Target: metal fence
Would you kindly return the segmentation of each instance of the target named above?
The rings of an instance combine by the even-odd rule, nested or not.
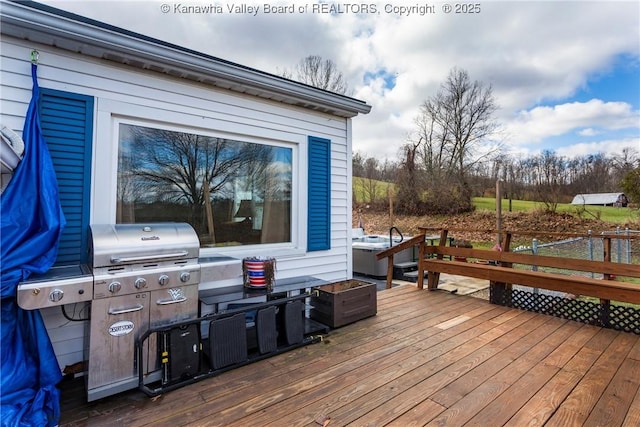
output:
[[[593,234],[589,231],[589,237],[572,238],[554,242],[542,243],[537,239],[533,239],[531,246],[520,246],[512,250],[514,252],[529,252],[534,255],[540,255],[600,261],[604,261],[604,244],[605,238],[611,238],[611,262],[626,263],[640,263],[640,239],[631,239],[615,238],[615,236],[625,235],[623,236],[640,235],[640,231],[636,230],[622,229],[618,227],[615,231],[605,232],[598,234]],[[589,272],[584,274],[594,278],[599,275]],[[552,269],[548,268],[544,271],[557,271],[557,269]],[[538,267],[533,265],[532,269],[537,271]]]
[[[623,331],[640,334],[640,309],[636,307],[604,304],[594,301],[571,297],[567,298],[563,292],[514,285],[512,290],[506,291],[500,288],[491,287],[490,299],[494,303],[541,313]],[[640,239],[616,238],[621,235],[627,236],[640,235],[640,231],[618,228],[614,231],[595,234],[588,232],[589,236],[545,243],[541,243],[534,238],[530,246],[520,246],[511,251],[516,252],[528,252],[534,255],[552,256],[599,261],[604,261],[604,243],[606,238],[611,239],[611,262],[640,264]],[[603,278],[603,274],[536,266],[522,265],[513,265],[514,268],[522,268],[563,274],[580,275],[595,278]]]

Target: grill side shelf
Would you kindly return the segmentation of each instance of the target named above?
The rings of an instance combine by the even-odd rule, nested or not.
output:
[[[29,282],[20,283],[17,288],[17,300],[18,304],[22,309],[31,310],[68,304],[91,301],[93,298],[93,276],[85,276],[67,279]]]

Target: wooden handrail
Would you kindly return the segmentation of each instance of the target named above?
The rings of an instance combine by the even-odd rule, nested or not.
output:
[[[600,298],[603,303],[607,304],[612,300],[636,304],[640,304],[640,287],[632,283],[622,282],[603,279],[596,279],[580,276],[569,276],[561,274],[509,268],[499,266],[432,259],[425,259],[424,263],[429,270],[429,275],[435,275],[441,273],[477,278],[491,281],[495,285],[508,283],[552,290],[578,295],[585,295]]]
[[[393,262],[394,254],[411,247],[424,244],[425,238],[425,234],[420,234],[412,238],[394,245],[387,249],[376,254],[377,260],[380,260],[386,257],[388,258],[387,264],[386,287],[388,289],[392,288],[393,268]]]
[[[442,243],[438,246],[423,244],[419,261],[419,271],[428,270],[429,289],[437,289],[440,273],[446,273],[491,280],[495,286],[501,286],[508,291],[513,283],[559,291],[585,295],[600,298],[602,304],[608,305],[611,300],[640,303],[640,288],[637,284],[612,281],[613,277],[623,277],[640,278],[640,265],[611,262],[612,240],[621,237],[638,237],[615,234],[597,235],[570,233],[554,233],[558,236],[590,236],[604,239],[603,254],[604,261],[600,261],[509,252],[512,238],[512,232],[503,230],[502,251],[452,247],[446,247]],[[520,264],[580,272],[603,274],[603,279],[595,279],[577,275],[570,275],[518,269],[512,269],[513,264]],[[468,263],[455,261],[455,257],[462,258],[474,258],[486,261],[487,264]],[[441,235],[446,237],[449,229],[442,229]],[[519,234],[530,234],[534,232],[513,232]],[[446,255],[454,261],[444,261]],[[425,227],[420,230],[433,230]]]
[[[383,258],[388,257],[408,248],[416,245],[424,241],[425,237],[424,233],[407,240],[403,241],[387,249],[376,254],[377,259],[380,260]]]
[[[589,272],[621,276],[636,277],[640,278],[640,265],[634,264],[616,263],[608,261],[600,261],[572,258],[557,257],[549,256],[487,250],[437,246],[431,246],[427,245],[425,251],[425,255],[440,255],[480,259],[488,261],[494,261],[501,264],[506,262],[520,264],[535,265],[577,271]]]
[[[521,270],[511,270],[512,264],[521,264],[562,269],[583,272],[603,274],[605,280],[609,280],[616,276],[640,278],[640,265],[611,262],[611,244],[613,239],[640,239],[640,235],[617,234],[571,233],[503,230],[483,230],[456,228],[426,227],[419,227],[421,234],[383,251],[376,255],[378,260],[388,257],[386,287],[390,289],[393,276],[393,255],[412,246],[419,245],[418,273],[417,284],[418,288],[422,290],[424,283],[424,276],[427,269],[425,265],[432,259],[443,260],[445,256],[452,258],[459,257],[480,259],[490,262],[500,269],[509,269],[510,272],[499,273],[493,272],[494,277],[509,277],[513,274],[517,275]],[[566,258],[510,252],[510,246],[513,234],[528,236],[541,235],[563,237],[588,237],[604,239],[604,261],[598,261],[570,258]],[[457,232],[480,232],[492,234],[499,233],[503,236],[502,247],[503,251],[463,248],[446,246],[450,231]],[[428,274],[428,289],[437,289],[440,272],[435,271]],[[439,237],[431,235],[430,241],[439,240],[439,245],[427,244],[427,232],[439,231]],[[468,268],[457,268],[453,265],[452,269],[464,275],[472,270]],[[603,298],[608,292],[596,291],[597,297]],[[552,283],[561,283],[553,278]],[[569,276],[565,276],[564,280],[571,280]],[[510,287],[509,282],[504,282],[505,286]],[[603,303],[609,303],[604,298]],[[448,266],[445,270],[452,270]]]

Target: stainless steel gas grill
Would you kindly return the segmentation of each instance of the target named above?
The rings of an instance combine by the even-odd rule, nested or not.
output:
[[[135,358],[135,340],[150,328],[179,322],[198,317],[198,285],[200,281],[199,242],[197,235],[190,225],[181,223],[159,223],[155,224],[100,224],[91,226],[91,258],[94,283],[91,316],[88,334],[88,353],[87,396],[90,401],[139,386],[138,365],[144,370],[143,375],[146,381],[152,382],[161,379],[162,371],[158,353],[159,346],[154,335],[148,341],[141,361]]]
[[[314,277],[303,276],[276,280],[273,290],[245,288],[240,282],[242,278],[241,260],[221,255],[199,258],[200,243],[197,235],[190,225],[183,223],[158,223],[154,224],[95,224],[90,227],[90,253],[88,265],[54,267],[49,272],[18,284],[17,301],[23,309],[38,309],[85,302],[91,306],[89,319],[72,319],[86,321],[84,359],[88,365],[85,377],[88,402],[135,388],[153,396],[249,363],[320,340],[319,334],[327,333],[328,327],[309,319],[305,304],[313,288],[328,283]],[[201,279],[217,286],[200,290]],[[207,309],[205,314],[198,313],[201,302]]]

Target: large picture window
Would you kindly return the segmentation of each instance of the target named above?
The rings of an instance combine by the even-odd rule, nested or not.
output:
[[[139,223],[173,221],[190,223],[198,233],[202,247],[280,243],[291,242],[292,195],[292,148],[274,143],[257,143],[124,123],[120,123],[118,131],[119,148],[118,155],[117,202],[116,223]]]

